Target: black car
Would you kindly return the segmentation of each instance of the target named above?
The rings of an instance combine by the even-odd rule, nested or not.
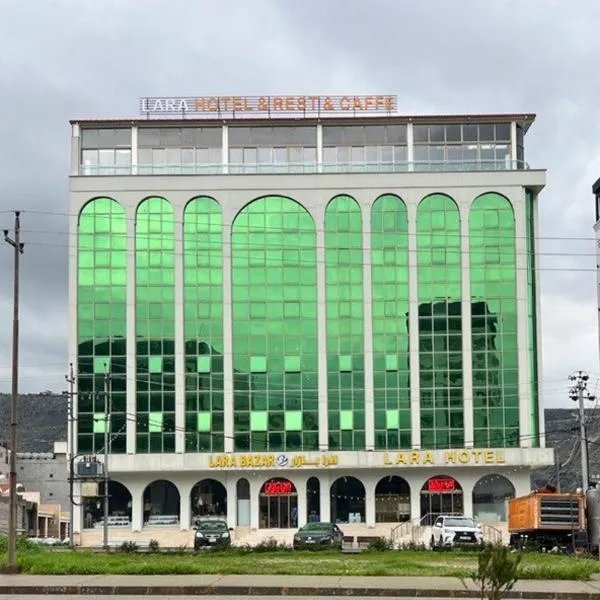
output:
[[[203,547],[212,546],[227,546],[231,545],[230,529],[228,527],[226,522],[221,520],[207,520],[198,522],[195,528],[194,543],[194,549],[197,550]]]
[[[328,522],[316,522],[312,523],[308,523],[298,530],[293,539],[293,549],[317,547],[341,547],[343,539],[343,533],[336,524]]]

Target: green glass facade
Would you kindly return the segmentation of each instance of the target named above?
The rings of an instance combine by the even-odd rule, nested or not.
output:
[[[312,217],[300,204],[289,198],[277,196],[268,196],[253,201],[240,211],[233,222],[231,238],[232,274],[234,428],[234,450],[247,451],[314,450],[318,448],[317,331],[317,284],[316,229]]]
[[[214,198],[200,197],[190,200],[184,211],[183,235],[185,370],[185,452],[219,452],[224,450],[223,331],[223,223],[221,207]]]
[[[459,209],[453,199],[443,194],[433,194],[424,198],[419,204],[417,210],[417,241],[419,340],[419,368],[421,435],[421,447],[426,448],[462,447],[464,443],[463,415],[464,407],[461,301],[461,231]]]
[[[328,437],[330,449],[349,450],[363,450],[365,446],[365,395],[363,305],[363,255],[361,210],[355,199],[345,194],[332,199],[327,206],[325,216],[325,253],[326,287],[328,418],[329,426]]]
[[[537,313],[536,302],[537,296],[535,254],[536,250],[535,219],[535,196],[530,190],[526,190],[525,195],[527,265],[527,311],[529,370],[529,384],[531,396],[530,410],[531,434],[532,446],[539,446],[539,424],[538,379],[539,375],[538,371],[537,324]]]
[[[136,403],[137,419],[136,452],[141,453],[175,452],[175,293],[174,218],[172,205],[165,199],[158,196],[144,199],[137,208],[135,238],[136,324]]]
[[[475,199],[470,209],[469,224],[472,330],[473,405],[474,443],[476,447],[513,447],[519,445],[519,421],[516,266],[515,221],[512,206],[506,198],[496,193],[487,193]]]
[[[408,222],[406,205],[398,196],[387,194],[378,198],[373,205],[371,213],[372,299],[375,445],[377,449],[411,448],[410,378],[409,341],[407,316],[409,312],[409,285]]]
[[[411,449],[413,428],[420,427],[422,449],[462,448],[472,440],[465,433],[465,371],[472,370],[473,444],[478,448],[519,446],[525,436],[528,445],[539,446],[534,196],[528,189],[523,193],[526,237],[527,322],[519,324],[517,316],[518,279],[515,212],[509,199],[495,192],[485,193],[460,210],[451,196],[439,193],[424,196],[416,205],[416,219],[411,224],[405,200],[391,192],[375,197],[369,211],[349,195],[337,195],[326,204],[323,221],[317,224],[307,209],[290,197],[271,195],[254,199],[238,211],[224,211],[218,197],[195,196],[175,212],[168,198],[150,197],[138,202],[134,224],[117,201],[107,197],[91,199],[80,211],[77,247],[78,443],[79,453],[101,453],[108,425],[110,452],[126,453],[128,424],[137,453],[174,453],[178,428],[185,453],[219,453],[230,447],[239,452],[319,450],[319,353],[326,353],[326,387],[321,406],[327,411],[327,441],[329,451],[365,450],[369,417],[376,450]],[[530,430],[521,432],[518,327],[527,328],[528,377]],[[463,277],[469,277],[471,324],[470,355],[465,355],[463,344]],[[126,379],[128,309],[135,332],[134,381]],[[319,348],[317,271],[320,262],[324,272],[324,327]],[[178,333],[183,354],[180,398],[182,413],[176,421],[176,338]],[[176,261],[181,263],[183,332],[176,331]],[[366,415],[365,360],[373,370],[373,415]],[[411,422],[411,384],[419,384],[420,423]],[[416,232],[416,289],[410,289],[410,239]],[[371,304],[372,354],[366,355],[364,308]],[[418,370],[411,374],[410,335],[418,337]],[[365,267],[363,223],[370,223],[370,259]],[[127,306],[128,264],[135,265],[129,279],[134,285],[135,306]],[[417,297],[417,330],[410,331],[410,296]],[[232,356],[231,396],[227,396],[226,356]],[[231,302],[231,340],[224,336],[228,298]],[[110,424],[105,422],[105,384],[109,389]],[[230,253],[231,290],[223,283]],[[126,389],[135,401],[135,414],[127,409]],[[365,291],[364,268],[370,269],[371,289]],[[176,255],[176,232],[181,232],[181,256]],[[323,228],[323,247],[317,245],[317,229]],[[469,255],[462,255],[463,239],[468,238]],[[226,432],[228,406],[233,430]]]
[[[126,449],[126,351],[127,229],[125,213],[122,207],[111,198],[96,198],[87,203],[81,211],[79,218],[77,285],[78,294],[77,311],[78,337],[78,394],[77,398],[78,452],[83,453],[101,453],[104,449],[106,427],[109,433],[109,452],[124,453]],[[111,416],[110,423],[106,422],[104,385],[109,385],[108,408]],[[110,374],[110,380],[106,381],[106,374]]]

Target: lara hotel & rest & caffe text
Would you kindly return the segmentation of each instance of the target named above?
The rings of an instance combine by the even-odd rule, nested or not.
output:
[[[141,98],[137,119],[71,121],[69,282],[70,360],[77,367],[71,450],[75,462],[107,459],[110,539],[156,539],[158,529],[185,540],[198,516],[223,516],[239,540],[265,530],[291,530],[313,520],[338,522],[343,528],[388,533],[402,521],[417,521],[442,513],[462,513],[489,523],[505,522],[508,498],[530,491],[530,469],[553,464],[553,451],[545,447],[538,373],[540,369],[537,221],[537,198],[545,184],[545,171],[527,165],[523,141],[535,117],[530,114],[403,116],[396,113],[396,96],[187,97]],[[102,487],[76,478],[74,528],[79,544],[97,543],[103,526]]]

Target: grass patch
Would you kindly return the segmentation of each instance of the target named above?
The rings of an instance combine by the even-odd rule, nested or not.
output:
[[[122,574],[145,575],[198,574],[235,574],[369,576],[449,576],[467,578],[475,574],[477,567],[477,553],[455,551],[435,553],[428,551],[369,551],[358,554],[343,554],[333,551],[306,551],[275,550],[256,553],[238,549],[194,554],[129,553],[116,552],[102,553],[83,550],[55,552],[50,549],[25,546],[16,555],[23,572],[31,574]],[[600,563],[595,559],[544,554],[525,553],[519,571],[519,579],[559,579],[588,580],[592,574],[600,572]],[[6,562],[6,555],[0,547],[0,561]]]

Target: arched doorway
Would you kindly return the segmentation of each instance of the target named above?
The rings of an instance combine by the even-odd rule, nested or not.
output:
[[[179,524],[180,512],[180,495],[178,489],[172,482],[165,480],[156,480],[146,487],[143,494],[143,520],[144,526],[170,526]]]
[[[110,480],[108,484],[109,505],[108,506],[108,523],[109,527],[130,527],[132,514],[132,496],[128,489],[121,482]],[[84,512],[84,528],[103,527],[104,505],[104,481],[99,483],[97,490],[97,496],[86,498],[83,506]]]
[[[307,482],[307,500],[306,504],[307,508],[307,522],[320,522],[320,480],[316,477],[310,477]]]
[[[363,483],[355,477],[345,476],[334,481],[331,487],[331,518],[333,523],[358,523],[365,522],[365,489]]]
[[[250,526],[250,485],[247,479],[242,478],[237,481],[236,487],[237,507],[237,526]]]
[[[462,489],[457,480],[449,476],[440,475],[431,478],[425,482],[421,490],[421,517],[427,519],[421,523],[427,525],[432,525],[436,518],[441,514],[463,514],[463,494]]]
[[[388,476],[381,479],[378,483],[375,490],[375,518],[376,522],[402,522],[410,520],[410,487],[406,480],[397,476]]]
[[[199,517],[216,516],[227,518],[227,493],[223,484],[217,480],[211,479],[204,479],[194,485],[191,491],[190,499],[191,505],[192,524],[194,524]]]
[[[294,485],[290,480],[283,478],[274,478],[265,482],[260,490],[259,499],[259,522],[260,528],[293,528],[297,527],[297,491]]]
[[[473,501],[473,515],[476,520],[491,522],[499,522],[507,520],[507,516],[508,500],[516,496],[514,485],[506,477],[496,474],[489,474],[478,480],[473,489],[472,497]]]

